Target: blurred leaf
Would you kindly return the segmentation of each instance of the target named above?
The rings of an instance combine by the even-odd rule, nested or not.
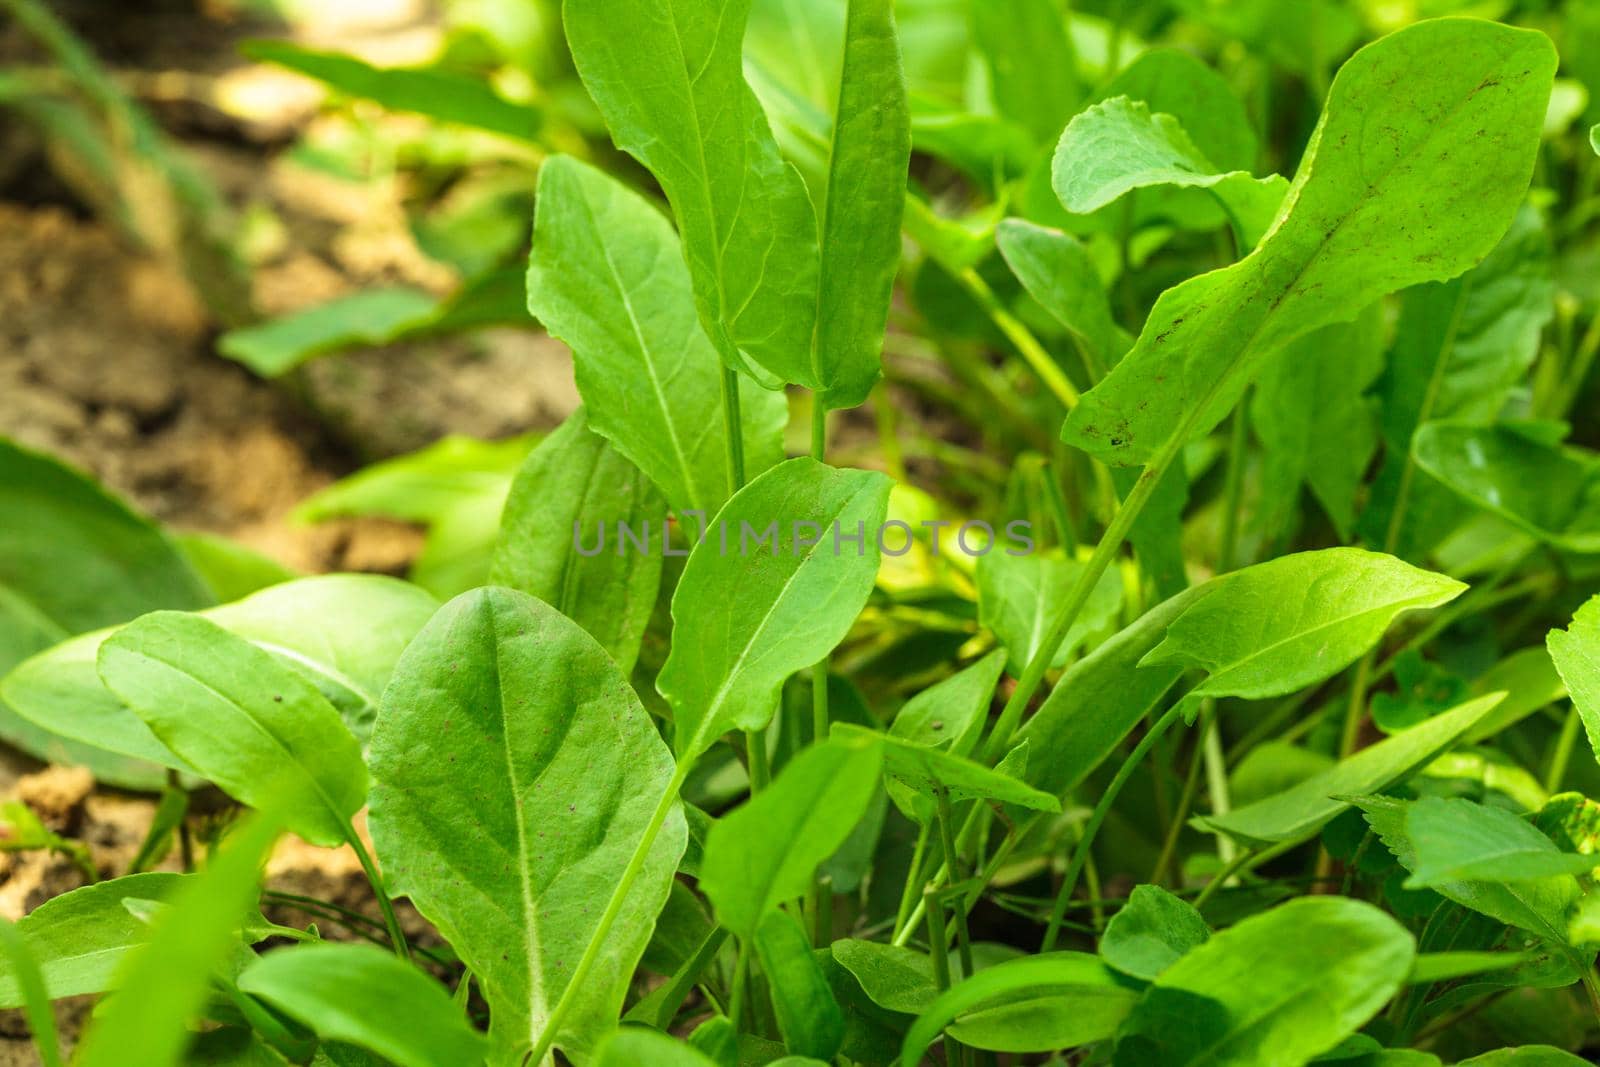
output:
[[[988,552],[977,560],[976,575],[979,594],[979,623],[993,631],[1008,653],[1008,670],[1017,677],[1038,652],[1052,624],[1056,606],[1066,599],[1087,564],[1075,559],[1071,560],[1035,553],[1012,555],[1009,550]],[[1108,629],[1121,609],[1123,588],[1121,574],[1110,568],[1101,575],[1081,613],[1050,660],[1053,668],[1063,667],[1080,646]]]
[[[779,1029],[787,1049],[791,1054],[829,1061],[838,1053],[844,1036],[844,1016],[813,956],[809,940],[797,920],[782,910],[775,909],[760,920],[754,940],[771,992]]]
[[[371,100],[390,110],[418,113],[437,120],[474,127],[532,143],[538,144],[543,115],[535,107],[506,100],[492,89],[483,78],[435,68],[378,68],[349,55],[311,50],[283,41],[256,40],[243,43],[239,51],[249,59],[277,64],[323,82],[342,93]]]
[[[1066,19],[1061,8],[1048,0],[992,0],[971,6],[973,40],[987,67],[991,93],[1000,114],[1029,132],[1038,145],[1056,138],[1065,122],[1077,110],[1085,91],[1078,71],[1071,38],[1066,31]]]
[[[236,329],[223,335],[218,342],[218,352],[247,366],[258,375],[270,378],[280,376],[313,357],[355,345],[383,345],[434,317],[440,303],[436,297],[419,289],[392,287],[366,289],[256,325]]]

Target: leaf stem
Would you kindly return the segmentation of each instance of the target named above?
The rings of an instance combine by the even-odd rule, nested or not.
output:
[[[1547,793],[1553,794],[1559,792],[1566,775],[1581,725],[1581,718],[1575,703],[1569,710],[1566,720],[1563,724],[1544,784]]]
[[[564,1019],[570,1011],[615,923],[674,804],[692,766],[692,760],[678,764],[645,828],[640,840],[616,884],[586,948],[549,1016],[526,1063],[541,1064],[549,1053]]]
[[[954,820],[947,788],[935,787],[936,817],[950,882],[959,883],[964,877],[959,851],[956,846],[953,824]],[[970,934],[966,917],[966,910],[958,904],[953,913],[956,929],[959,953],[964,975],[969,976],[974,973]]]
[[[978,302],[994,324],[1014,347],[1048,390],[1069,412],[1079,403],[1079,394],[1060,366],[1026,326],[1005,309],[990,287],[974,269],[969,267],[956,272],[956,277],[961,286]]]
[[[937,891],[931,888],[924,891],[923,902],[925,906],[930,952],[937,991],[942,994],[951,987],[951,974],[948,957],[948,935],[945,924],[943,906],[938,899]],[[961,1046],[947,1033],[943,1036],[947,1063],[953,1067],[964,1063]]]
[[[1138,766],[1163,734],[1182,714],[1184,704],[1179,700],[1154,723],[1124,760],[1084,826],[1055,900],[1040,951],[1048,952],[1054,949],[1067,908],[1088,858],[1094,840],[1112,805]]]
[[[379,908],[394,951],[402,959],[409,960],[411,956],[408,943],[394,911],[392,902],[373,859],[353,824],[348,824],[348,841],[374,891]]]

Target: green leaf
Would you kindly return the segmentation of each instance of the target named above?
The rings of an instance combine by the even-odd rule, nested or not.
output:
[[[1399,923],[1372,905],[1340,897],[1300,898],[1216,934],[1162,973],[1133,1010],[1119,1036],[1114,1061],[1119,1067],[1148,1064],[1171,1067],[1207,1062],[1243,1066],[1303,1063],[1357,1030],[1387,1002],[1408,977],[1414,958],[1413,938]]]
[[[1431,953],[1419,953],[1416,957],[1407,984],[1424,985],[1511,969],[1532,961],[1533,957],[1530,953],[1501,951],[1446,951]]]
[[[971,7],[973,41],[987,66],[990,88],[998,113],[1025,129],[1041,144],[1053,139],[1084,98],[1084,87],[1078,72],[1072,40],[1061,8],[1048,0],[991,0]]]
[[[1016,738],[1031,745],[1027,780],[1042,790],[1060,796],[1077,787],[1109,755],[1179,679],[1184,670],[1176,666],[1143,666],[1143,658],[1160,642],[1173,621],[1215,587],[1215,579],[1158,604],[1066,670],[1034,716],[1023,725]]]
[[[1133,1007],[1138,992],[1121,984],[1097,957],[1075,952],[1053,952],[1007,961],[980,971],[936,997],[906,1033],[899,1060],[901,1065],[919,1064],[926,1050],[946,1027],[959,1040],[976,1039],[993,1051],[1041,1051],[1070,1047],[1110,1038]]]
[[[1575,709],[1581,718],[1592,749],[1600,760],[1600,597],[1595,597],[1580,607],[1567,630],[1552,630],[1546,637],[1549,654],[1569,692]]]
[[[1205,829],[1224,832],[1245,841],[1269,843],[1304,839],[1350,806],[1349,796],[1377,792],[1403,780],[1441,754],[1496,706],[1501,694],[1493,694],[1470,701],[1360,751],[1283,792],[1225,814],[1199,818],[1195,825]]]
[[[0,438],[0,513],[24,519],[0,524],[0,588],[22,599],[50,624],[69,635],[120,623],[151,610],[200,608],[214,602],[196,572],[154,524],[85,476],[51,458]]]
[[[1251,425],[1262,445],[1261,502],[1256,513],[1264,536],[1274,539],[1288,532],[1297,513],[1301,484],[1310,489],[1342,538],[1348,538],[1356,520],[1356,502],[1379,442],[1375,403],[1364,394],[1383,367],[1383,318],[1378,304],[1351,322],[1326,326],[1294,342],[1267,363],[1258,379],[1250,406]],[[1322,358],[1328,351],[1341,353],[1339,360]]]
[[[943,790],[953,802],[977,799],[1013,805],[1035,811],[1054,812],[1061,810],[1056,797],[1033,788],[1017,778],[962,756],[848,723],[835,723],[831,735],[866,744],[876,742],[882,745],[884,774],[892,781],[924,797],[933,797]]]
[[[874,1004],[891,1011],[909,1014],[921,1014],[938,995],[932,961],[927,955],[910,949],[866,940],[842,939],[832,943],[831,950],[836,961],[856,978],[865,994]]]
[[[1530,1045],[1514,1048],[1499,1049],[1460,1061],[1456,1067],[1579,1067],[1589,1062],[1558,1047],[1546,1045]]]
[[[788,1052],[829,1062],[837,1055],[844,1037],[845,1019],[812,952],[808,937],[796,919],[782,910],[773,910],[761,919],[755,935],[755,943],[769,986],[780,1032]]]
[[[883,761],[882,746],[876,739],[833,738],[802,751],[764,790],[714,824],[705,847],[699,885],[712,903],[718,922],[743,938],[753,938],[763,917],[781,902],[803,895],[817,866],[836,851],[862,816],[874,792]]]
[[[1324,680],[1355,661],[1379,640],[1390,623],[1403,612],[1437,607],[1457,597],[1467,586],[1450,578],[1415,568],[1394,557],[1353,548],[1337,548],[1286,556],[1227,575],[1206,596],[1170,624],[1165,640],[1141,661],[1145,665],[1178,664],[1205,669],[1209,677],[1187,695],[1189,700],[1207,696],[1237,696],[1254,699],[1283,695]]]
[[[442,69],[418,68],[378,68],[346,54],[308,50],[285,41],[256,40],[243,43],[239,49],[247,58],[280,65],[323,82],[347,95],[371,100],[388,109],[421,114],[436,120],[478,128],[532,143],[538,143],[542,118],[537,108],[507,100],[494,91],[485,79]]]
[[[124,904],[125,900],[167,900],[183,882],[186,876],[162,872],[151,872],[90,884],[47,900],[17,922],[17,931],[40,970],[51,999],[107,992],[125,956],[149,939],[150,926],[133,915]],[[9,966],[0,978],[0,1007],[17,1008],[25,1002],[17,972]]]
[[[776,710],[780,686],[789,675],[824,658],[849,631],[874,584],[879,558],[877,536],[886,512],[890,479],[874,472],[833,468],[807,458],[796,458],[766,472],[735,495],[711,523],[707,536],[691,553],[672,600],[673,644],[656,685],[672,706],[676,730],[673,744],[681,762],[694,759],[730,728],[756,729],[765,726]]]
[[[674,774],[671,758],[622,673],[593,639],[554,608],[512,589],[488,588],[463,594],[445,605],[408,648],[387,691],[372,745],[373,790],[369,822],[392,892],[409,897],[471,967],[490,1007],[494,1060],[515,1062],[539,1034],[595,932],[607,901],[647,832]],[[674,804],[651,848],[556,1039],[561,1047],[585,1054],[613,1024],[687,841],[681,809]]]
[[[957,755],[970,755],[979,741],[1005,662],[1005,652],[997,649],[966,668],[917,693],[899,710],[889,728],[889,735],[913,744],[943,749]]]
[[[112,982],[121,992],[104,1002],[84,1035],[74,1062],[78,1067],[124,1067],[130,1050],[137,1050],[141,1067],[176,1067],[191,1037],[190,1022],[205,1006],[213,975],[240,946],[239,926],[257,900],[259,871],[279,833],[279,823],[269,812],[253,816],[231,834],[202,873],[177,891],[153,919],[147,946],[125,956]]]
[[[1064,440],[1117,465],[1144,464],[1209,430],[1229,412],[1268,354],[1320,326],[1348,319],[1383,295],[1411,285],[1453,277],[1486,256],[1510,223],[1529,180],[1557,57],[1545,35],[1478,20],[1448,19],[1417,23],[1364,47],[1343,66],[1333,83],[1323,116],[1287,196],[1288,214],[1247,258],[1229,267],[1193,278],[1161,295],[1133,349],[1067,418]],[[1399,82],[1417,91],[1395,94]]]
[[[236,980],[240,990],[265,1000],[276,1009],[312,1030],[320,1039],[344,1042],[372,1051],[401,1067],[455,1067],[481,1062],[486,1041],[468,1025],[465,1016],[446,991],[417,968],[373,945],[322,943],[295,946],[274,951],[248,966]]]
[[[366,289],[255,325],[239,328],[225,333],[218,341],[218,352],[241,363],[262,377],[273,378],[284,374],[313,357],[357,345],[383,345],[432,318],[440,304],[438,298],[421,290],[399,286]]]
[[[35,1048],[43,1067],[61,1067],[62,1062],[54,1014],[39,965],[22,936],[9,920],[0,919],[0,953],[20,991],[25,1008],[25,1015]]]
[[[155,612],[124,627],[101,644],[97,660],[103,682],[147,723],[152,733],[184,763],[245,804],[279,811],[287,827],[311,843],[331,846],[344,842],[353,832],[349,820],[366,800],[368,778],[358,743],[335,709],[312,683],[248,641],[199,616],[176,612]]]
[[[1557,445],[1541,432],[1545,424],[1480,426],[1438,420],[1419,428],[1412,449],[1418,466],[1473,506],[1489,511],[1536,538],[1563,550],[1582,553],[1600,551],[1600,458],[1591,452]]]
[[[575,0],[564,7],[563,24],[576,68],[618,145],[654,173],[674,210],[706,335],[728,365],[757,376],[769,387],[788,381],[816,389],[826,385],[812,359],[819,267],[817,219],[800,174],[782,159],[765,117],[742,72],[741,46],[751,0],[678,0],[665,6],[650,0]]]
[[[819,399],[830,410],[862,404],[880,374],[880,354],[901,251],[900,232],[911,143],[910,117],[891,0],[850,0],[847,9],[843,62],[837,113],[833,127],[826,189],[819,208],[820,272],[813,352],[820,378],[828,386]]]
[[[337,707],[347,726],[362,740],[369,734],[379,697],[402,650],[438,605],[424,590],[395,579],[372,575],[323,575],[274,585],[235,603],[205,610],[201,616],[262,648],[313,683]],[[103,630],[73,638],[20,664],[0,685],[4,698],[20,715],[82,743],[182,770],[189,770],[102,681],[95,666],[99,647],[115,631]],[[139,778],[143,788],[159,787],[159,774]]]
[[[614,1031],[599,1046],[592,1061],[594,1067],[638,1067],[647,1063],[653,1067],[717,1067],[716,1062],[695,1048],[663,1033],[632,1026],[625,1026]]]
[[[1204,157],[1224,170],[1251,170],[1256,161],[1257,139],[1244,106],[1235,95],[1226,78],[1190,52],[1177,48],[1154,48],[1137,55],[1099,94],[1101,100],[1122,96],[1147,103],[1151,112],[1166,113],[1176,118]]]
[[[1525,820],[1504,809],[1486,806],[1463,798],[1426,797],[1409,806],[1406,817],[1406,830],[1415,848],[1415,862],[1405,888],[1430,888],[1445,882],[1469,881],[1492,882],[1520,882],[1561,875],[1584,874],[1599,865],[1596,857],[1562,852],[1548,837]]]
[[[422,549],[410,569],[409,578],[437,597],[447,598],[486,582],[504,505],[514,477],[535,444],[532,435],[487,442],[464,436],[448,436],[418,451],[376,463],[315,493],[296,509],[295,518],[314,523],[338,516],[377,515],[428,527]]]
[[[1570,874],[1509,883],[1464,881],[1435,883],[1433,890],[1446,898],[1503,923],[1529,931],[1558,946],[1567,942],[1567,915],[1582,894],[1578,881]],[[1354,797],[1372,829],[1404,868],[1411,871],[1419,863],[1419,854],[1408,828],[1408,815],[1412,802],[1379,796]]]
[[[227,538],[207,533],[188,532],[177,534],[174,539],[180,551],[217,600],[225,602],[241,599],[270,586],[292,580],[300,575],[279,562]]]
[[[1087,563],[1038,554],[1012,555],[1002,551],[990,551],[978,559],[976,567],[980,624],[992,630],[1008,652],[1008,670],[1017,677],[1038,652],[1053,623],[1059,604],[1067,598]],[[1107,629],[1122,606],[1122,578],[1115,569],[1107,569],[1096,583],[1085,606],[1051,659],[1051,666],[1058,669],[1088,640]]]
[[[689,535],[681,529],[668,534],[665,502],[643,474],[602,437],[590,430],[584,408],[577,410],[529,456],[513,483],[504,508],[490,575],[492,582],[535,596],[567,615],[591,634],[624,671],[631,671],[658,597],[664,553],[683,554]],[[626,525],[635,541],[626,541],[620,524]]]
[[[1511,391],[1520,383],[1537,355],[1541,331],[1554,315],[1554,290],[1551,238],[1537,209],[1524,205],[1501,240],[1479,265],[1454,280],[1415,287],[1404,292],[1394,341],[1382,386],[1384,440],[1402,457],[1408,452],[1412,436],[1421,424],[1437,419],[1491,419],[1498,414]]]
[[[722,364],[700,325],[678,237],[665,217],[647,201],[605,173],[565,156],[556,156],[541,166],[534,235],[527,282],[529,311],[573,349],[577,382],[591,427],[652,480],[681,518],[691,511],[712,515],[731,496],[722,405]],[[742,379],[740,391],[746,471],[753,476],[782,460],[787,406],[783,395]]]
[[[1165,186],[1208,189],[1226,213],[1245,248],[1253,247],[1274,221],[1289,185],[1280,175],[1257,180],[1246,169],[1221,173],[1198,149],[1177,119],[1168,114],[1153,112],[1147,103],[1121,95],[1093,105],[1074,117],[1060,137],[1053,163],[1051,184],[1068,212],[1090,214],[1139,189]]]
[[[1116,362],[1131,343],[1111,317],[1107,295],[1087,248],[1073,236],[1020,219],[1005,218],[996,229],[996,244],[1009,267],[1031,296],[1085,348],[1101,373]]]
[[[1138,979],[1153,981],[1165,970],[1210,937],[1210,928],[1192,905],[1154,885],[1140,885],[1133,889],[1128,901],[1108,923],[1099,945],[1100,956],[1114,969]]]

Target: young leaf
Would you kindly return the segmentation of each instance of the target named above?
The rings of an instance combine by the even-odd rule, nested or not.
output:
[[[970,1015],[1051,997],[1066,1011],[1050,1011],[1037,1021],[1047,1025],[1001,1028],[995,1036],[1012,1038],[1025,1047],[996,1047],[996,1042],[983,1042],[995,1051],[1043,1051],[1085,1044],[1112,1036],[1134,1005],[1138,993],[1124,985],[1096,957],[1074,952],[1054,952],[1006,961],[976,973],[938,996],[906,1033],[898,1062],[903,1065],[920,1064],[925,1050],[947,1026]],[[952,1036],[963,1037],[959,1024],[951,1029]]]
[[[700,886],[713,905],[718,922],[743,938],[753,938],[763,917],[782,902],[800,896],[809,885],[815,868],[841,845],[865,811],[875,789],[882,764],[882,746],[876,739],[834,738],[804,750],[763,791],[713,825],[701,867]]]
[[[1571,696],[1574,707],[1581,718],[1592,749],[1600,760],[1600,597],[1595,597],[1579,608],[1567,630],[1553,630],[1547,636],[1548,651]]]
[[[102,643],[96,660],[103,681],[181,761],[245,804],[278,810],[288,828],[316,845],[337,846],[352,834],[350,819],[366,800],[368,778],[358,743],[336,711],[312,683],[248,641],[199,616],[176,612],[155,612],[128,625]]]
[[[1005,652],[996,650],[964,669],[916,694],[897,713],[888,731],[890,736],[917,745],[944,749],[956,755],[970,755],[976,746],[1005,663]]]
[[[1154,981],[1165,970],[1210,937],[1210,928],[1192,905],[1153,885],[1142,885],[1134,888],[1127,902],[1108,923],[1099,945],[1100,955],[1110,966],[1123,973],[1146,981]]]
[[[1120,358],[1131,342],[1111,317],[1107,294],[1088,251],[1076,237],[1020,219],[1008,217],[996,227],[996,243],[1008,266],[1031,296],[1082,344],[1097,370],[1096,378]]]
[[[1488,882],[1530,881],[1553,876],[1586,873],[1599,865],[1596,857],[1562,852],[1548,837],[1525,820],[1504,809],[1486,806],[1461,798],[1425,797],[1408,807],[1406,829],[1417,853],[1406,888],[1430,888],[1445,882],[1473,881]]]
[[[601,922],[604,901],[626,877],[642,842],[655,838],[632,870],[637,874],[556,1037],[556,1044],[585,1054],[612,1025],[687,842],[683,816],[668,788],[674,778],[671,758],[622,673],[599,645],[571,620],[526,594],[493,587],[464,594],[445,605],[411,645],[395,671],[373,739],[370,827],[393,892],[410,897],[471,967],[490,1007],[494,1059],[515,1062],[537,1040]]]
[[[230,835],[200,876],[182,886],[153,920],[147,945],[125,958],[112,983],[121,991],[103,1004],[84,1036],[74,1062],[79,1067],[125,1067],[130,1050],[137,1050],[140,1067],[176,1067],[191,1037],[190,1024],[206,1002],[213,974],[240,945],[239,926],[257,900],[259,871],[280,831],[280,823],[268,812],[252,816]]]
[[[1075,116],[1060,137],[1052,168],[1053,189],[1069,212],[1089,215],[1135,190],[1157,186],[1208,189],[1228,216],[1244,248],[1254,247],[1274,220],[1289,184],[1280,175],[1256,180],[1246,169],[1221,173],[1206,159],[1174,116],[1153,112],[1147,103],[1120,95],[1093,106]]]
[[[880,374],[880,358],[893,284],[901,256],[900,231],[911,142],[910,117],[891,0],[850,0],[847,7],[842,71],[832,138],[826,189],[820,205],[820,270],[814,352],[818,375],[827,387],[819,400],[831,410],[863,403]]]
[[[277,1010],[309,1028],[323,1041],[338,1041],[369,1050],[400,1067],[454,1067],[481,1062],[486,1042],[469,1024],[448,993],[419,969],[370,944],[321,943],[295,946],[274,951],[249,965],[237,978],[238,989],[268,1002]]]
[[[1340,897],[1312,897],[1295,900],[1220,932],[1165,970],[1145,993],[1128,1018],[1117,1042],[1115,1061],[1118,1065],[1150,1064],[1165,1067],[1224,1062],[1242,1067],[1307,1061],[1356,1031],[1387,1002],[1408,977],[1414,957],[1414,940],[1403,926],[1371,904]]]
[[[1159,47],[1140,53],[1098,94],[1101,100],[1122,96],[1146,103],[1152,112],[1169,114],[1176,118],[1204,157],[1224,170],[1251,170],[1257,159],[1257,139],[1246,110],[1224,76],[1190,52],[1179,48]]]
[[[681,0],[664,6],[651,0],[573,0],[564,6],[563,24],[576,68],[618,145],[653,172],[674,209],[705,332],[727,365],[756,375],[769,388],[788,381],[814,389],[826,386],[812,360],[819,261],[817,218],[799,173],[782,159],[761,107],[742,74],[741,46],[751,0]]]
[[[1520,1047],[1499,1049],[1460,1061],[1456,1067],[1581,1067],[1589,1062],[1565,1050],[1549,1045],[1528,1045]]]
[[[1039,650],[1052,625],[1055,611],[1072,589],[1086,563],[1037,554],[1012,556],[993,550],[978,559],[976,568],[980,623],[994,632],[1009,654],[1008,670],[1018,676]],[[1052,657],[1051,667],[1062,667],[1081,644],[1106,628],[1122,606],[1122,583],[1120,574],[1109,568],[1096,584],[1079,617]]]
[[[1207,830],[1220,830],[1244,841],[1277,842],[1301,839],[1316,831],[1349,806],[1349,795],[1374,793],[1404,779],[1447,749],[1497,705],[1502,695],[1494,694],[1473,700],[1360,751],[1283,792],[1226,813],[1197,819],[1197,825]]]
[[[797,920],[784,911],[775,909],[761,920],[756,932],[755,943],[771,992],[779,1029],[790,1054],[831,1062],[838,1053],[844,1037],[845,1019],[812,952],[809,940]]]
[[[870,1000],[875,1004],[890,1011],[916,1015],[922,1013],[938,995],[932,961],[927,955],[910,949],[866,940],[844,939],[834,942],[830,949],[837,962],[855,977]]]
[[[639,470],[602,437],[590,430],[584,409],[579,409],[532,453],[514,481],[501,520],[501,532],[491,567],[491,581],[539,598],[568,616],[593,636],[625,672],[631,671],[659,594],[664,552],[682,553],[691,534],[681,528],[669,533],[664,500]],[[627,540],[622,526],[626,526],[636,541]]]
[[[1286,556],[1227,575],[1207,595],[1172,623],[1163,642],[1140,662],[1145,665],[1178,664],[1206,669],[1208,676],[1188,697],[1233,696],[1257,699],[1285,694],[1324,680],[1356,660],[1379,639],[1392,620],[1403,612],[1436,607],[1457,597],[1467,586],[1450,578],[1415,568],[1393,557],[1352,548],[1337,548]]]
[[[1556,444],[1542,433],[1543,423],[1518,427],[1503,425],[1485,427],[1440,420],[1423,425],[1414,437],[1413,454],[1418,466],[1469,503],[1486,510],[1544,542],[1567,551],[1584,553],[1600,551],[1600,458],[1593,453]]]
[[[1286,199],[1288,213],[1248,257],[1230,267],[1193,278],[1161,295],[1131,353],[1071,412],[1062,435],[1067,442],[1118,465],[1144,464],[1215,426],[1236,402],[1268,353],[1320,326],[1348,318],[1389,291],[1454,276],[1484,257],[1509,225],[1529,180],[1557,56],[1542,33],[1477,20],[1445,19],[1417,23],[1366,46],[1344,65],[1333,82],[1322,119]],[[1393,93],[1398,83],[1413,85],[1416,92]]]
[[[589,425],[651,479],[683,520],[689,511],[713,515],[731,495],[722,407],[722,364],[700,325],[678,237],[660,211],[614,178],[567,156],[555,156],[540,167],[534,238],[527,279],[529,312],[573,348],[577,385],[585,401]],[[753,476],[782,460],[787,406],[783,395],[741,378],[740,396],[746,471]]]
[[[150,926],[133,915],[124,904],[126,900],[167,900],[185,880],[185,876],[163,872],[150,872],[91,884],[47,900],[17,922],[17,931],[41,971],[47,992],[52,999],[108,991],[125,955],[149,940]],[[24,1003],[18,975],[9,966],[0,978],[0,1007],[17,1008]]]
[[[1008,804],[1036,811],[1054,812],[1060,810],[1058,798],[1033,788],[1011,775],[941,749],[929,747],[848,723],[838,723],[833,726],[833,735],[865,744],[875,742],[882,745],[885,775],[894,783],[925,797],[931,797],[942,791],[953,801],[978,799]]]
[[[874,585],[879,553],[877,534],[885,516],[890,479],[878,473],[833,468],[807,458],[796,458],[770,470],[736,494],[713,521],[706,538],[693,549],[672,600],[673,644],[656,684],[674,709],[674,747],[680,761],[692,761],[728,729],[764,727],[776,710],[779,688],[789,675],[820,660],[845,636]]]

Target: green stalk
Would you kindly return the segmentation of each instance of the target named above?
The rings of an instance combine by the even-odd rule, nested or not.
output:
[[[1007,311],[984,280],[970,267],[956,273],[956,279],[984,310],[994,324],[1019,352],[1026,363],[1054,397],[1069,411],[1076,407],[1080,395],[1060,366],[1026,326]]]
[[[983,752],[984,760],[992,764],[1004,754],[1027,706],[1043,681],[1053,656],[1088,600],[1095,585],[1115,558],[1139,514],[1147,503],[1164,473],[1181,450],[1187,426],[1173,436],[1159,454],[1146,467],[1126,499],[1121,503],[1069,594],[1060,614],[1024,671],[997,721]]]
[[[946,864],[953,882],[959,882],[963,877],[959,851],[956,846],[953,825],[954,820],[947,789],[935,788],[936,817]],[[970,975],[974,973],[970,934],[968,928],[965,908],[957,906],[954,911],[959,953],[964,975]]]
[[[948,934],[946,930],[942,905],[937,898],[936,892],[930,888],[924,894],[929,940],[929,947],[937,992],[942,993],[951,987],[951,975],[948,957]],[[952,1067],[965,1063],[962,1047],[947,1032],[943,1038],[946,1055],[946,1063]]]
[[[571,975],[570,979],[553,1009],[526,1063],[541,1064],[549,1053],[562,1023],[572,1009],[575,998],[586,981],[615,922],[684,783],[692,766],[692,761],[679,763],[649,820],[639,842],[615,887],[597,924],[595,931]]]
[[[400,926],[391,901],[374,861],[353,825],[347,824],[349,844],[356,855],[364,873],[373,889],[394,951],[402,959],[410,960],[409,945]]]
[[[926,823],[919,828],[902,893],[890,942],[898,945],[902,944],[901,937],[909,935],[909,931],[915,924],[916,893],[923,884],[922,871],[926,848],[931,835],[931,829]]]
[[[1581,717],[1575,705],[1570,708],[1558,738],[1556,747],[1544,785],[1547,793],[1558,793],[1566,775],[1575,743],[1581,728]]]
[[[746,474],[742,435],[742,419],[738,388],[738,372],[724,363],[721,380],[727,467],[731,491],[736,493],[744,487]],[[752,730],[744,733],[750,787],[753,795],[763,789],[770,779],[764,731]]]
[[[1085,824],[1055,900],[1040,951],[1048,952],[1054,949],[1067,908],[1086,863],[1095,838],[1118,795],[1139,765],[1165,732],[1182,714],[1184,703],[1180,700],[1158,719],[1124,760]]]

